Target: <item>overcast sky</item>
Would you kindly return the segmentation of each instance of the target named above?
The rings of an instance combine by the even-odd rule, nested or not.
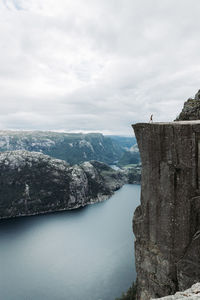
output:
[[[184,101],[195,94],[200,87],[200,0],[55,0],[1,0],[0,5],[0,129],[29,129],[79,131],[88,131],[128,135],[132,134],[131,124],[137,122],[148,122],[150,114],[154,114],[154,121],[169,121],[174,119],[182,109]]]

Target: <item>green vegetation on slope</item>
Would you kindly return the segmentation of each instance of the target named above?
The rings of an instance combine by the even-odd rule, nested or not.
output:
[[[136,286],[134,282],[131,287],[130,287],[126,293],[123,293],[121,297],[120,298],[116,298],[116,300],[135,300],[136,298]]]

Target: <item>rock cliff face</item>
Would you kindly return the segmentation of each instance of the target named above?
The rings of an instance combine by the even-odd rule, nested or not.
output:
[[[52,158],[41,153],[24,151],[9,151],[0,154],[0,218],[6,218],[27,215],[31,215],[43,213],[77,208],[92,203],[102,201],[110,197],[114,191],[120,188],[127,181],[127,176],[122,172],[115,171],[103,163],[95,161],[85,162],[80,165],[75,165],[71,167],[64,161]]]
[[[134,217],[133,226],[136,239],[135,244],[136,267],[137,273],[137,300],[147,300],[172,294],[179,290],[183,290],[190,287],[196,282],[200,281],[200,121],[178,121],[180,122],[166,123],[139,124],[133,125],[137,139],[142,162],[142,180],[141,205],[136,209]]]
[[[196,94],[194,98],[189,98],[184,104],[184,106],[181,113],[180,114],[177,118],[176,121],[185,120],[200,120],[200,89]]]

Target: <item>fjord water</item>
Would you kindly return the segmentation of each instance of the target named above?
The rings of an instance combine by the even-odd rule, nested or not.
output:
[[[140,185],[126,185],[105,202],[92,205],[76,210],[40,216],[28,217],[0,221],[0,299],[11,300],[113,300],[131,285],[136,276],[134,268],[134,239],[132,231],[132,219],[134,210],[139,203]]]

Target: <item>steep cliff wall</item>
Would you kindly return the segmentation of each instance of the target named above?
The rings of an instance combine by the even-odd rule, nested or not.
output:
[[[139,146],[142,163],[142,180],[141,205],[136,209],[134,217],[133,226],[136,239],[135,247],[137,278],[137,300],[148,300],[152,297],[162,297],[190,287],[194,283],[200,281],[200,121],[178,121],[180,122],[165,123],[137,124],[133,126]]]

